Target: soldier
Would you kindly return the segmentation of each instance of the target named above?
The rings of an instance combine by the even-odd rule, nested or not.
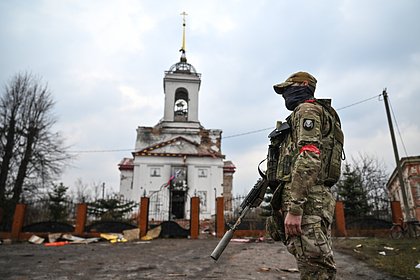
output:
[[[267,221],[267,229],[274,239],[283,241],[287,247],[288,251],[295,256],[302,279],[335,279],[336,267],[331,246],[331,228],[335,207],[335,201],[330,189],[338,180],[340,175],[344,139],[339,118],[336,112],[331,106],[331,100],[321,99],[315,99],[314,94],[317,81],[313,76],[305,72],[298,72],[293,74],[284,82],[273,86],[276,93],[280,94],[284,98],[286,108],[292,112],[288,118],[286,126],[289,130],[287,136],[278,144],[275,139],[276,131],[284,130],[285,122],[270,134],[271,140],[269,151],[267,171],[268,178],[275,178],[275,190],[271,203],[273,209],[272,216]],[[273,180],[269,183],[273,186]]]

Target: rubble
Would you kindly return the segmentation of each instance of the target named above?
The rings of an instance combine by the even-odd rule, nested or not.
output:
[[[35,244],[41,244],[43,243],[45,239],[35,235],[32,235],[28,240],[30,243]]]

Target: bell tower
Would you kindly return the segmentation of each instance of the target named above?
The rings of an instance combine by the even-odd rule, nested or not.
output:
[[[165,72],[164,80],[163,81],[165,98],[164,115],[163,119],[161,123],[163,127],[172,127],[177,128],[181,127],[196,128],[200,128],[201,126],[198,119],[198,100],[201,81],[201,74],[198,73],[192,65],[187,62],[185,40],[185,26],[186,28],[185,16],[187,15],[184,11],[181,15],[183,16],[183,22],[182,45],[180,50],[181,54],[180,61],[171,66],[169,70]]]

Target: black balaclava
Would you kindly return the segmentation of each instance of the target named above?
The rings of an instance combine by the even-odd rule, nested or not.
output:
[[[298,105],[306,100],[315,98],[314,97],[314,91],[311,87],[307,86],[289,86],[283,91],[282,95],[285,100],[285,105],[288,110],[293,111]]]

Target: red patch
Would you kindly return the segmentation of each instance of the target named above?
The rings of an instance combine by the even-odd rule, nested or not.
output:
[[[313,152],[319,155],[320,153],[320,151],[315,145],[311,144],[310,145],[306,145],[301,148],[299,153],[301,153],[305,151],[312,152]]]

